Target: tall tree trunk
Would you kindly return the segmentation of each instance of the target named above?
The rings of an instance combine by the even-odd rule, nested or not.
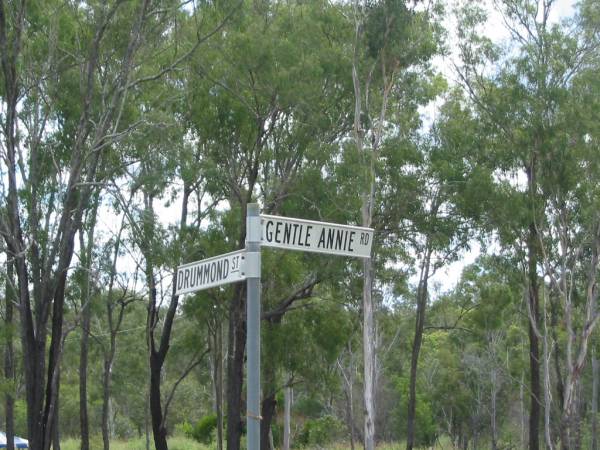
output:
[[[412,450],[414,445],[415,433],[416,393],[416,385],[418,361],[422,340],[425,318],[425,314],[428,296],[428,283],[432,251],[428,247],[421,267],[419,284],[417,294],[417,307],[415,325],[415,333],[412,348],[410,375],[408,410],[407,423],[407,450]]]
[[[93,198],[93,206],[91,211],[88,215],[87,243],[84,237],[84,230],[79,230],[79,240],[81,252],[80,262],[83,273],[81,296],[81,331],[79,373],[79,402],[80,422],[81,450],[90,450],[89,437],[89,425],[87,401],[88,352],[89,346],[89,338],[91,318],[91,313],[92,285],[91,281],[95,228],[97,221],[97,212],[99,201],[99,192],[96,192]]]
[[[13,334],[14,330],[13,315],[13,302],[15,301],[14,282],[14,274],[12,262],[8,259],[7,264],[5,302],[5,327],[6,331],[5,336],[5,343],[6,347],[4,355],[4,375],[8,385],[5,396],[5,416],[6,446],[6,450],[14,450],[14,377],[15,379]]]
[[[529,228],[527,241],[528,263],[528,318],[529,353],[530,369],[530,405],[529,428],[529,450],[539,450],[539,431],[541,415],[541,391],[540,368],[539,333],[539,284],[537,271],[538,267],[538,241],[539,237],[537,232],[535,214],[535,203],[537,186],[536,175],[536,157],[535,151],[526,170],[528,183],[528,193],[530,205],[531,222]]]
[[[289,385],[285,387],[284,394],[284,415],[283,438],[283,443],[282,450],[290,450],[291,446],[291,410],[293,399],[293,388]]]
[[[261,450],[274,450],[271,445],[270,435],[272,422],[275,414],[277,402],[276,403],[275,392],[271,391],[269,394],[265,395],[262,401],[261,410],[260,439],[261,439],[260,444]],[[274,386],[274,384],[265,384],[265,386]]]
[[[101,428],[103,444],[103,450],[109,450],[110,446],[109,412],[110,392],[110,382],[111,374],[110,376],[112,362],[105,358],[103,366],[102,385],[103,397],[101,419]]]
[[[490,414],[492,446],[492,450],[498,450],[498,446],[497,417],[497,404],[498,382],[498,375],[496,367],[492,367],[490,375],[491,394],[491,403]]]
[[[525,430],[526,428],[525,399],[524,393],[525,377],[522,373],[521,378],[519,393],[520,409],[521,415],[520,419],[521,433],[521,448],[525,449],[526,447]]]
[[[544,433],[547,450],[554,450],[551,431],[551,411],[552,407],[551,394],[552,388],[550,376],[550,346],[548,340],[549,339],[547,305],[548,299],[544,289],[544,323],[543,346],[543,363],[544,385]]]
[[[244,362],[246,339],[246,283],[237,283],[234,289],[234,293],[229,306],[227,384],[227,450],[240,450],[240,442],[244,425],[242,418],[242,390],[244,379]],[[238,242],[241,249],[244,244],[246,237],[246,221],[247,203],[241,202],[240,207],[240,234]],[[249,183],[252,188],[255,180]]]
[[[363,264],[363,341],[364,365],[364,450],[375,450],[375,400],[374,396],[375,362],[375,350],[374,346],[375,338],[374,309],[372,297],[373,273],[373,267],[370,259],[364,259]],[[363,216],[363,226],[365,221]]]
[[[592,354],[592,403],[591,407],[592,419],[591,429],[592,439],[592,450],[598,450],[598,422],[597,418],[598,412],[598,395],[599,373],[599,362],[595,355],[594,351]]]
[[[213,374],[212,374],[214,390],[214,408],[217,420],[217,450],[223,450],[223,370],[222,323],[220,317],[215,317],[215,326],[213,338]]]
[[[91,309],[88,304],[90,296],[86,294],[87,300],[83,299],[81,300],[87,304],[82,305],[84,309],[82,311],[82,334],[80,344],[79,384],[79,401],[81,446],[81,450],[90,450],[89,437],[89,424],[87,404],[87,379],[88,359],[89,337],[89,331],[91,319]]]
[[[166,426],[164,426],[161,396],[161,374],[164,361],[154,352],[150,357],[150,407],[151,419],[155,449],[158,450],[168,450]]]
[[[53,425],[52,438],[52,450],[60,450],[60,421],[59,416],[60,408],[59,404],[60,400],[60,396],[58,396],[56,400],[56,411],[54,415]],[[58,393],[60,391],[57,389]]]
[[[268,341],[265,344],[264,359],[266,363],[263,366],[263,379],[262,386],[263,398],[261,406],[260,441],[261,450],[274,450],[271,445],[270,440],[270,436],[271,428],[277,405],[276,396],[276,378],[275,365],[269,359],[269,346]],[[279,315],[270,320],[265,320],[265,330],[267,333],[272,332],[272,328],[280,327],[283,315]]]
[[[145,191],[144,196],[146,221],[143,225],[142,237],[143,241],[141,246],[146,262],[145,273],[149,299],[147,317],[147,337],[149,349],[150,371],[150,412],[154,441],[156,450],[168,450],[166,421],[167,405],[163,411],[161,391],[161,374],[170,346],[170,342],[173,324],[178,307],[179,298],[176,294],[177,277],[174,277],[170,299],[165,316],[160,320],[161,309],[157,297],[157,288],[154,273],[155,268],[154,257],[154,251],[151,247],[151,243],[156,239],[155,216],[153,207],[154,197],[153,193]],[[179,232],[179,239],[183,241],[186,234],[189,196],[194,191],[188,184],[184,182]],[[163,324],[158,341],[156,336],[159,323]]]
[[[244,377],[244,363],[246,332],[245,309],[245,282],[235,286],[235,294],[231,301],[229,311],[228,366],[227,389],[227,450],[240,450],[240,440],[242,435],[244,423],[242,420],[242,389]]]

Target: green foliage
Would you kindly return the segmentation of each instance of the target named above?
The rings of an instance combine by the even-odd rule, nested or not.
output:
[[[308,419],[304,424],[303,428],[298,437],[297,441],[299,445],[306,446],[325,446],[339,439],[343,434],[344,429],[343,424],[340,420],[332,416],[327,415],[314,419]]]
[[[192,426],[188,424],[183,426],[183,431],[187,437],[193,438],[197,442],[205,444],[210,444],[214,438],[214,433],[217,426],[217,417],[214,413],[203,417],[194,425]]]
[[[437,422],[434,414],[432,400],[428,391],[422,388],[418,389],[415,416],[415,445],[420,446],[432,446],[436,441],[438,434]],[[408,408],[407,403],[409,389],[409,380],[405,377],[398,377],[396,381],[396,387],[400,401],[394,410],[397,426],[401,426],[406,423],[407,412]]]

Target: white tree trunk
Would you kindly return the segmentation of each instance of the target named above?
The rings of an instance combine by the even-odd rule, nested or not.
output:
[[[364,364],[364,450],[374,450],[375,446],[375,400],[374,396],[375,352],[374,345],[375,337],[374,316],[372,296],[372,266],[370,260],[365,260],[363,265],[364,269],[363,304],[363,340]]]
[[[599,367],[599,362],[596,358],[594,351],[592,354],[592,375],[593,379],[592,384],[592,425],[591,429],[592,437],[592,450],[598,450],[597,428],[598,401]]]
[[[284,412],[283,445],[282,450],[290,450],[291,442],[291,408],[293,400],[293,391],[292,387],[287,386],[284,391]]]

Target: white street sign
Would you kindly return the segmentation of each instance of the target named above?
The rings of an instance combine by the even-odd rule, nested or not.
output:
[[[245,249],[218,256],[180,266],[177,269],[177,281],[176,295],[179,295],[209,288],[229,283],[241,281],[246,279],[245,270],[245,256],[246,252]]]
[[[373,229],[360,227],[269,215],[261,215],[262,231],[262,246],[341,255],[370,258],[373,238]]]

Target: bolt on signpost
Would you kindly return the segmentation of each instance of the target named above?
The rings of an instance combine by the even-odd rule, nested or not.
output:
[[[247,450],[260,450],[260,348],[260,326],[261,306],[260,302],[261,278],[261,247],[263,246],[355,257],[370,258],[373,238],[373,229],[368,228],[268,215],[260,215],[258,204],[248,204],[246,222],[246,249],[179,266],[177,270],[177,295],[188,293],[229,283],[246,280],[247,288]]]

